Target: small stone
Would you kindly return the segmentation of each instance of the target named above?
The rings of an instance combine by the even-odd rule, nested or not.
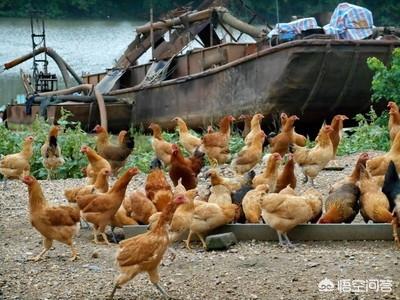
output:
[[[220,234],[212,235],[207,236],[206,241],[207,251],[213,250],[224,250],[229,249],[230,246],[236,244],[237,242],[236,236],[231,232],[227,232],[229,233],[224,233]]]
[[[250,294],[250,298],[253,299],[258,299],[258,296],[255,294]]]
[[[94,258],[99,258],[99,253],[96,251],[93,252],[91,257]]]

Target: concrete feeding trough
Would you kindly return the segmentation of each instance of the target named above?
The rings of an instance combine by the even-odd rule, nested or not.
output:
[[[366,240],[393,240],[392,227],[390,224],[304,224],[298,226],[288,233],[290,240],[308,241],[349,240],[349,241]],[[242,241],[249,240],[272,241],[278,240],[276,231],[266,224],[228,224],[213,231],[209,234],[215,234],[231,232],[236,236],[237,240]],[[124,226],[124,233],[127,238],[146,232],[148,225],[132,225],[130,226]]]

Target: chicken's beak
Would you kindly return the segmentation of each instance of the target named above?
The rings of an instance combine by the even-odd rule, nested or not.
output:
[[[344,115],[343,117],[342,115],[342,120],[348,120],[349,118],[348,117]]]

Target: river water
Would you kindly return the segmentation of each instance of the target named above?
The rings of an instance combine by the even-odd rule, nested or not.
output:
[[[46,20],[46,42],[47,46],[53,48],[75,71],[79,76],[83,72],[102,72],[105,68],[113,66],[114,60],[119,58],[126,48],[129,43],[135,38],[135,27],[144,23],[143,21],[78,20]],[[18,57],[26,54],[32,51],[30,19],[4,18],[0,18],[0,66]],[[32,67],[32,59],[22,64],[6,71],[0,74],[0,108],[3,104],[7,103],[18,94],[23,94],[24,90],[20,78],[20,69],[23,69],[26,73],[31,73]],[[59,73],[56,64],[49,57],[49,71]],[[60,83],[62,81],[62,77],[58,75]]]

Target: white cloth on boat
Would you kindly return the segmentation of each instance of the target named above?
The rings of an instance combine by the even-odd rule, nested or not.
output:
[[[311,29],[315,29],[320,28],[317,23],[316,19],[314,17],[310,17],[308,18],[304,18],[292,21],[293,22],[285,23],[277,23],[274,28],[275,29],[271,30],[268,34],[269,39],[270,38],[274,35],[278,35],[281,33],[289,33],[293,34],[293,36],[297,34],[301,34],[302,32],[303,31]]]
[[[336,8],[333,13],[329,24],[328,24],[323,27],[326,34],[330,34],[335,36],[336,38],[341,39],[358,40],[363,39],[371,35],[373,32],[374,25],[373,24],[373,19],[371,11],[363,7],[347,3],[340,3]]]

